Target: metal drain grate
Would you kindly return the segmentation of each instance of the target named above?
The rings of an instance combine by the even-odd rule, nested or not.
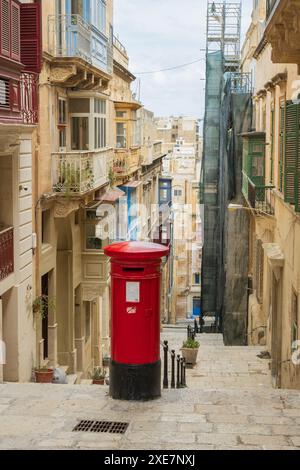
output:
[[[104,433],[119,434],[125,434],[126,431],[129,425],[129,423],[120,422],[100,421],[82,420],[77,424],[73,430],[73,432],[80,432],[78,431],[85,432]]]

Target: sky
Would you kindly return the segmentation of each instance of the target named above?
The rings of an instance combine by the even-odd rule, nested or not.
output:
[[[200,50],[206,48],[206,14],[207,0],[114,0],[114,31],[116,35],[126,48],[130,59],[129,69],[140,79],[140,98],[145,107],[154,112],[156,116],[181,115],[187,115],[202,119],[204,112],[205,82],[200,79],[205,77],[205,60],[189,66],[170,71],[139,75],[140,72],[155,71],[191,62],[201,58],[205,59],[205,52]],[[244,35],[250,23],[253,0],[242,0],[243,15],[242,30]],[[133,91],[139,90],[138,79],[133,85]]]

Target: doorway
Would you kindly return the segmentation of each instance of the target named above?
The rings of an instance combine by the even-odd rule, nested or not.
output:
[[[193,300],[193,316],[195,317],[199,317],[201,313],[201,301],[200,297],[194,297]]]
[[[280,302],[281,296],[281,281],[275,275],[273,271],[271,273],[271,287],[270,302],[271,324],[271,372],[273,384],[276,388],[281,388],[281,374],[282,352],[282,327]]]
[[[43,306],[42,329],[42,337],[44,341],[44,347],[43,356],[44,360],[48,359],[49,353],[49,338],[48,333],[49,319],[48,314],[49,316],[48,298],[49,292],[49,277],[48,273],[44,275],[43,274],[41,281],[41,285],[42,299],[44,306]]]

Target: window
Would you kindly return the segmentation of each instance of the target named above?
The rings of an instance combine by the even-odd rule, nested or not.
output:
[[[67,122],[66,111],[66,100],[63,98],[59,98],[58,101],[58,122],[59,142],[59,148],[61,149],[65,149],[66,147],[66,126]]]
[[[89,150],[89,128],[88,124],[89,122],[88,117],[72,117],[71,138],[71,146],[72,150],[82,150],[84,151]]]
[[[257,299],[259,303],[262,303],[263,299],[263,283],[264,257],[264,253],[262,240],[257,240],[256,243],[256,262],[255,283],[255,287],[256,291]]]
[[[50,219],[51,221],[50,214],[50,210],[46,210],[42,211],[42,225],[41,229],[42,235],[42,244],[49,244],[50,242]]]
[[[10,104],[9,99],[9,80],[5,78],[0,78],[0,107],[3,108],[9,108]]]
[[[63,98],[59,98],[58,108],[59,116],[58,121],[59,125],[65,125],[67,124],[66,119],[66,100]]]
[[[291,341],[292,339],[292,344],[299,339],[298,328],[299,324],[298,323],[298,296],[297,294],[293,289],[292,293],[292,297],[291,314],[291,330],[292,336]]]
[[[116,126],[116,144],[117,148],[127,148],[127,127],[126,123],[117,123]]]
[[[106,34],[106,1],[104,0],[92,0],[92,19],[93,23],[98,29],[100,31],[104,34]]]
[[[95,113],[94,122],[94,143],[95,149],[100,148],[106,148],[106,101],[101,99],[94,99],[94,115]]]
[[[116,111],[116,116],[117,118],[121,118],[126,119],[127,117],[127,112],[125,111]]]
[[[92,304],[93,303],[85,301],[87,302],[84,302],[85,312],[85,339],[86,343],[90,338],[91,334],[91,316]]]
[[[97,209],[90,209],[86,211],[86,250],[99,250],[103,248],[103,221],[97,217]]]
[[[175,189],[174,192],[174,197],[181,197],[182,195],[182,190]]]
[[[199,285],[200,283],[200,275],[199,273],[195,273],[194,276],[194,283],[195,285]]]

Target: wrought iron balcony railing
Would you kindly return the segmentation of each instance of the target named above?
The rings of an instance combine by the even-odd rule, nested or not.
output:
[[[274,215],[274,194],[273,192],[274,186],[270,186],[256,185],[243,171],[243,194],[247,201],[250,207],[256,210],[260,213],[264,213],[270,215]]]
[[[99,151],[78,151],[57,153],[53,154],[53,191],[57,193],[82,194],[98,188],[105,184],[109,181],[109,171],[113,154],[112,148]]]
[[[38,88],[38,83],[39,79],[37,74],[27,72],[23,72],[21,75],[20,87],[21,93],[20,92],[21,100],[21,110],[23,122],[26,124],[36,124],[38,121],[38,95],[39,97]]]
[[[4,229],[0,228],[0,281],[4,280],[7,277],[14,272],[14,231],[12,227]]]
[[[125,47],[119,40],[115,35],[113,38],[113,43],[116,48],[120,51],[127,56],[127,52]]]
[[[268,20],[271,16],[275,10],[275,5],[279,3],[279,1],[277,0],[266,0],[266,19]]]

